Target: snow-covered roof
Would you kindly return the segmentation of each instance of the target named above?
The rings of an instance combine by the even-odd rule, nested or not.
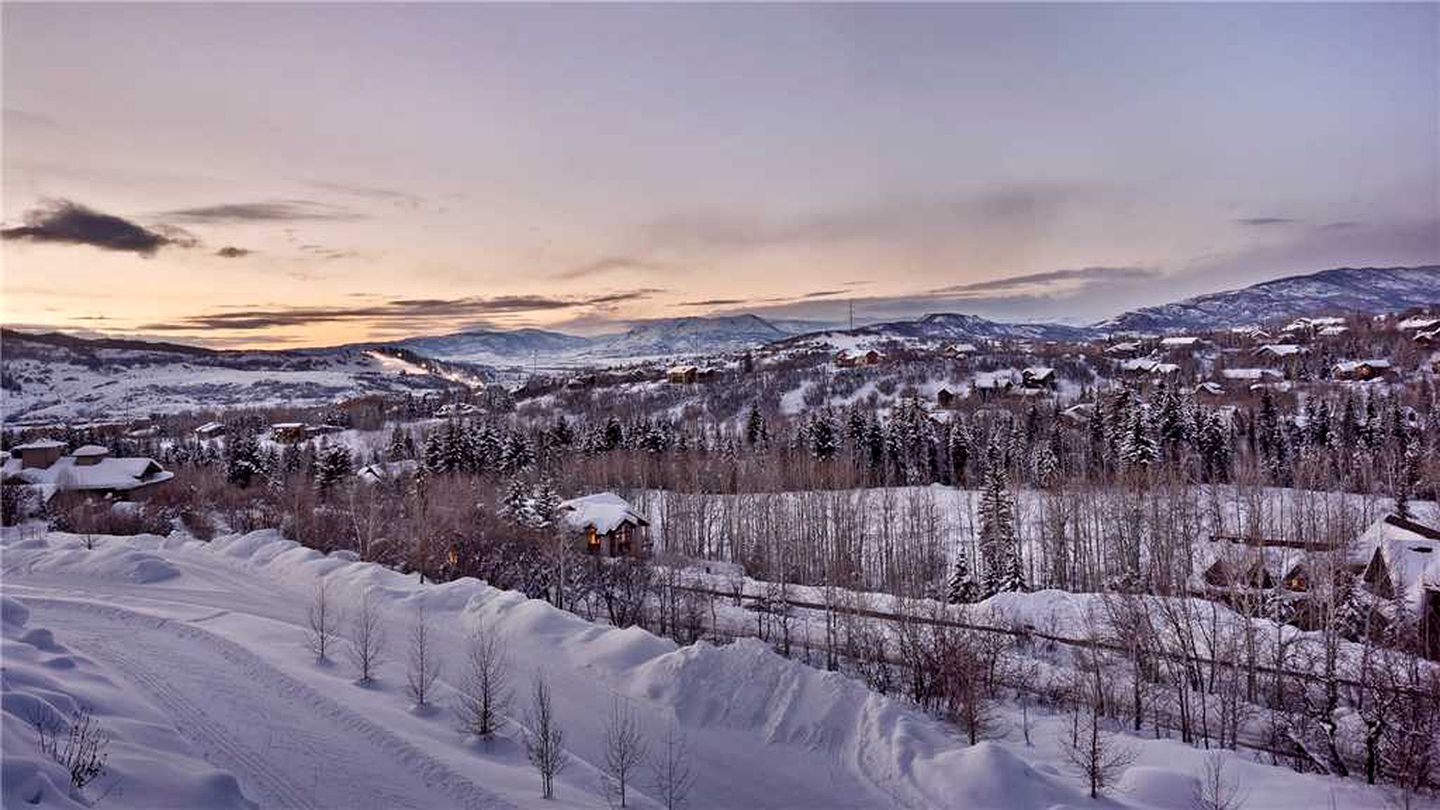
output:
[[[1273,369],[1255,368],[1227,368],[1220,371],[1222,378],[1233,380],[1247,380],[1251,381],[1269,378],[1279,378],[1284,376]]]
[[[13,446],[12,451],[42,450],[62,448],[67,445],[63,442],[51,439],[39,439],[19,445]]]
[[[1391,366],[1391,362],[1387,359],[1371,359],[1367,360],[1358,360],[1337,362],[1334,366],[1334,371],[1341,373],[1352,373],[1362,368],[1369,368],[1377,370],[1388,370]]]
[[[1378,554],[1388,568],[1396,594],[1415,601],[1425,586],[1440,587],[1440,531],[1399,517],[1393,514],[1387,514],[1373,523],[1361,536],[1352,550],[1350,561],[1356,564],[1368,563]]]
[[[109,449],[103,446],[92,444],[87,444],[73,451],[70,455],[74,457],[91,457],[108,455]]]
[[[621,497],[611,492],[605,492],[580,497],[562,502],[559,507],[564,523],[574,530],[585,530],[593,527],[600,534],[608,534],[626,523],[637,526],[648,526],[648,522],[636,509]]]
[[[1105,352],[1110,353],[1119,353],[1138,352],[1141,348],[1139,344],[1135,342],[1121,342],[1105,348]]]
[[[304,423],[300,422],[285,422],[281,423],[275,423],[271,425],[271,430],[297,430],[305,427]]]
[[[693,365],[679,365],[670,367],[667,371],[667,373],[673,375],[695,373],[699,370],[697,366]]]
[[[1318,331],[1318,335],[1326,337],[1332,337],[1345,334],[1350,330],[1344,325],[1326,326]]]
[[[1196,392],[1203,392],[1215,395],[1223,393],[1225,389],[1220,384],[1213,382],[1202,382],[1195,387]]]
[[[1123,361],[1120,365],[1121,370],[1129,372],[1143,372],[1147,373],[1152,371],[1158,363],[1153,360],[1145,358],[1138,358]]]
[[[1422,329],[1429,329],[1436,326],[1440,326],[1440,318],[1429,316],[1414,316],[1403,320],[1397,324],[1397,328],[1401,330]]]
[[[60,490],[103,490],[126,491],[173,478],[174,473],[164,470],[153,459],[141,457],[105,458],[93,465],[76,465],[74,456],[61,458],[49,467],[23,469],[14,473],[14,477],[25,483],[37,485],[53,485]]]
[[[1180,368],[1179,364],[1169,363],[1163,363],[1157,362],[1150,369],[1150,374],[1162,375],[1171,374],[1179,372]]]
[[[1026,380],[1037,381],[1043,381],[1047,380],[1053,376],[1055,371],[1053,368],[1047,367],[1032,366],[1023,369],[1022,375]]]
[[[1258,354],[1267,354],[1279,357],[1286,357],[1298,355],[1303,351],[1303,347],[1296,344],[1265,344],[1255,351]]]
[[[196,433],[206,434],[216,432],[224,428],[223,422],[212,421],[201,425],[195,429]]]
[[[1200,343],[1201,339],[1196,336],[1175,336],[1163,338],[1160,342],[1161,345],[1168,348],[1179,347],[1187,347],[1194,346]]]
[[[996,389],[1013,385],[1015,381],[1015,374],[1013,370],[1006,369],[998,371],[978,372],[973,379],[972,386],[978,389]]]

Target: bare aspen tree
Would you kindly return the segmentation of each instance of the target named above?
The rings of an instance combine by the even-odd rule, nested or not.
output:
[[[667,810],[677,810],[686,806],[690,789],[693,785],[694,775],[691,768],[689,747],[685,737],[673,722],[668,730],[663,744],[651,760],[651,769],[653,796]]]
[[[525,745],[527,757],[540,775],[542,782],[542,797],[548,799],[553,798],[553,779],[568,764],[563,748],[563,732],[556,720],[550,689],[543,676],[536,676],[531,697],[531,704],[526,715]]]
[[[385,633],[372,590],[367,588],[361,597],[360,604],[352,619],[350,630],[348,652],[352,663],[359,673],[358,682],[362,685],[368,685],[373,682],[375,669],[384,657]]]
[[[504,722],[503,713],[510,702],[509,679],[509,656],[503,640],[493,632],[478,628],[470,638],[466,659],[467,669],[459,688],[456,710],[463,731],[486,741],[491,741]]]
[[[613,806],[626,807],[628,787],[636,770],[644,763],[648,755],[648,746],[630,704],[617,696],[612,698],[609,718],[605,730],[605,752],[603,764],[604,789],[607,801]]]
[[[341,612],[335,604],[331,594],[328,578],[322,578],[317,582],[314,592],[313,600],[308,613],[308,626],[309,630],[308,645],[318,662],[326,663],[330,660],[329,656],[341,626]]]
[[[1097,707],[1092,707],[1089,712],[1077,707],[1078,732],[1067,739],[1062,737],[1062,750],[1066,758],[1080,773],[1087,782],[1090,796],[1095,799],[1114,784],[1126,768],[1135,760],[1135,750],[1124,743],[1114,734],[1101,730],[1102,718]]]
[[[1247,801],[1248,793],[1240,784],[1237,778],[1226,770],[1227,754],[1222,751],[1216,751],[1207,755],[1196,791],[1196,803],[1201,810],[1241,810]]]
[[[437,652],[433,647],[430,627],[424,605],[418,604],[416,610],[415,620],[411,630],[408,654],[407,683],[407,693],[417,706],[424,707],[429,705],[434,685],[439,677],[441,663]]]

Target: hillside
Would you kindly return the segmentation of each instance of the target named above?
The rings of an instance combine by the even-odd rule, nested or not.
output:
[[[1106,331],[1170,332],[1258,325],[1302,316],[1335,315],[1353,312],[1376,313],[1440,304],[1440,266],[1365,268],[1336,268],[1315,273],[1281,278],[1239,289],[1203,295],[1168,304],[1130,311],[1095,324],[1095,328]]]
[[[352,347],[272,351],[221,351],[174,344],[131,340],[87,339],[55,334],[33,335],[6,330],[0,370],[4,416],[7,422],[126,418],[222,407],[314,406],[364,394],[438,391],[484,379],[480,369],[431,360],[403,351]]]

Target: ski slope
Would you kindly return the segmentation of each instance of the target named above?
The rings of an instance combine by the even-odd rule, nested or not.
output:
[[[341,554],[325,556],[264,531],[201,542],[177,536],[101,537],[87,550],[83,538],[25,527],[1,535],[4,615],[4,806],[76,807],[106,791],[104,807],[430,808],[605,807],[595,763],[603,762],[604,725],[613,698],[630,702],[652,742],[673,725],[688,739],[694,778],[690,808],[1047,808],[1096,806],[1060,761],[1051,736],[1066,722],[1061,716],[1037,720],[1033,749],[1012,733],[1004,740],[967,747],[945,726],[848,678],[783,659],[755,640],[680,648],[643,630],[600,627],[546,604],[469,579],[433,585]],[[449,706],[468,632],[479,625],[506,636],[513,661],[511,717],[519,720],[531,679],[541,672],[551,685],[571,764],[558,776],[554,801],[540,799],[538,777],[526,761],[517,724],[488,746],[464,737]],[[326,577],[339,605],[347,605],[367,589],[380,598],[389,645],[377,684],[362,688],[342,654],[320,665],[306,647],[306,615],[319,577]],[[42,701],[66,717],[77,703],[88,705],[113,737],[109,773],[76,798],[59,768],[38,750],[27,718]],[[1205,753],[1170,741],[1137,741],[1142,753],[1124,792],[1106,800],[1113,807],[1186,807],[1175,791],[1193,785]],[[1236,759],[1253,793],[1249,808],[1297,806],[1295,802],[1346,807],[1379,806],[1381,795],[1356,782],[1324,779]],[[404,693],[404,648],[415,609],[424,604],[444,659],[439,697],[429,711],[413,708]],[[641,794],[631,806],[657,806]]]

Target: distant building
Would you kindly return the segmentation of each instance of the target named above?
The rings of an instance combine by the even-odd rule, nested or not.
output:
[[[20,453],[5,459],[0,479],[7,485],[33,486],[46,498],[58,492],[72,492],[94,497],[133,498],[174,477],[173,473],[165,470],[153,459],[141,457],[111,457],[107,448],[96,445],[85,445],[71,455],[54,457],[48,464],[40,463],[53,454],[57,446],[63,450],[64,445],[57,442],[44,442],[44,456],[24,445],[11,450]]]
[[[870,349],[868,350],[845,350],[836,354],[834,359],[835,365],[842,367],[859,367],[876,365],[883,361],[884,355],[876,350]]]
[[[614,557],[644,555],[648,550],[640,531],[650,524],[632,505],[614,493],[605,492],[563,501],[559,506],[560,519],[564,526],[585,536],[587,553],[599,556]]]
[[[693,384],[698,380],[699,374],[699,367],[692,365],[678,365],[668,369],[666,373],[666,378],[668,382],[676,384]]]
[[[281,444],[293,444],[304,440],[306,436],[306,424],[299,422],[287,422],[283,423],[276,423],[271,425],[271,440]]]
[[[1391,373],[1393,367],[1388,359],[1371,359],[1370,360],[1344,361],[1336,363],[1332,368],[1332,376],[1338,380],[1366,381],[1381,378]]]
[[[1056,377],[1054,368],[1037,366],[1024,368],[1021,373],[1021,383],[1023,387],[1034,390],[1053,390],[1056,386]]]
[[[39,468],[48,468],[63,456],[66,444],[59,441],[48,439],[41,439],[12,447],[10,451],[12,458],[18,463],[19,467],[24,469]]]
[[[193,431],[197,439],[205,440],[224,435],[225,431],[225,425],[220,422],[212,421],[201,425]]]

